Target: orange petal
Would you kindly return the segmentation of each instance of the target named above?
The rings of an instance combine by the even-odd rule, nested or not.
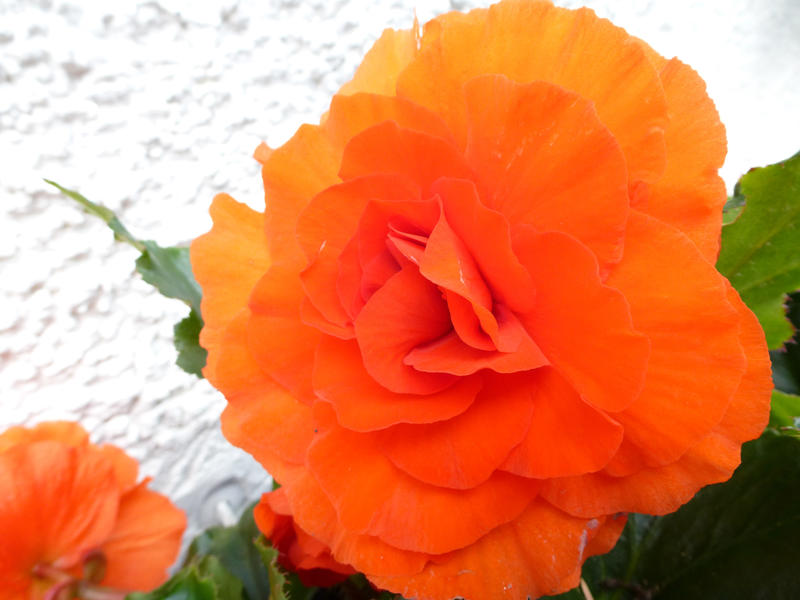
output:
[[[265,142],[261,142],[257,147],[253,154],[253,158],[263,166],[268,160],[274,150],[268,146]]]
[[[349,314],[342,305],[337,289],[337,281],[339,274],[339,258],[344,248],[357,231],[362,214],[371,200],[378,198],[386,202],[414,201],[419,199],[419,190],[406,179],[389,175],[378,175],[359,178],[328,188],[313,198],[310,203],[300,216],[297,226],[298,239],[311,264],[300,274],[304,289],[309,299],[325,318],[338,326],[348,326],[350,322]]]
[[[469,181],[442,178],[434,184],[432,192],[440,196],[445,219],[458,238],[469,251],[490,289],[494,302],[503,304],[515,312],[528,311],[534,304],[535,290],[529,274],[513,252],[509,224],[505,216],[484,206],[480,201],[477,188]]]
[[[340,88],[339,94],[354,94],[360,92],[366,92],[390,96],[394,95],[397,78],[399,74],[416,55],[418,47],[418,38],[416,21],[413,30],[400,30],[386,29],[365,56],[355,73],[353,79]]]
[[[536,494],[539,483],[500,472],[494,473],[486,482],[467,490],[446,489],[425,484],[403,473],[383,454],[380,435],[352,432],[337,425],[332,416],[323,417],[321,427],[325,427],[315,439],[308,452],[308,466],[335,507],[340,525],[352,532],[373,535],[398,548],[419,552],[443,553],[471,544],[494,528],[517,517]]]
[[[680,229],[695,243],[709,262],[715,262],[718,253],[721,227],[720,213],[727,197],[724,183],[717,173],[726,155],[726,134],[713,102],[707,95],[705,83],[693,69],[674,58],[659,65],[660,76],[667,99],[669,119],[665,137],[668,160],[663,176],[651,185],[647,203],[639,209]]]
[[[69,563],[84,552],[97,547],[106,539],[114,526],[119,500],[119,489],[112,466],[103,453],[90,451],[86,446],[74,447],[55,441],[39,441],[12,447],[0,454],[0,529],[3,533],[3,543],[0,549],[0,573],[10,586],[16,581],[21,591],[30,581],[30,571],[40,561],[52,562],[62,558]]]
[[[648,339],[634,329],[626,300],[620,292],[601,283],[594,255],[574,238],[555,232],[538,234],[523,226],[514,241],[515,250],[532,277],[537,290],[536,305],[532,312],[519,316],[533,339],[553,366],[570,384],[586,402],[603,410],[618,411],[630,405],[641,391],[648,358]]]
[[[478,10],[466,14],[448,13],[426,25],[420,52],[402,73],[397,84],[398,95],[423,105],[445,118],[458,140],[466,140],[467,120],[462,85],[474,77],[486,73],[500,73],[517,82],[546,81],[577,93],[595,104],[600,119],[619,142],[625,155],[631,180],[653,181],[661,175],[665,162],[663,130],[667,122],[666,102],[658,76],[641,47],[624,31],[586,9],[574,11],[554,7],[546,2],[510,1],[496,4],[486,11]]]
[[[258,449],[264,447],[285,461],[302,464],[313,435],[313,424],[310,408],[296,399],[261,370],[249,351],[247,341],[249,318],[247,311],[243,311],[231,324],[226,331],[217,368],[218,379],[225,383],[219,387],[226,396],[228,403],[221,417],[223,431],[230,442],[244,448],[259,458]]]
[[[534,417],[522,443],[512,450],[502,468],[518,475],[543,479],[598,471],[605,466],[617,450],[622,440],[623,428],[609,417],[585,403],[559,374],[552,368],[545,368],[530,375],[529,385],[534,399]]]
[[[613,514],[619,512],[634,512],[660,515],[672,512],[691,499],[701,487],[727,480],[738,465],[740,445],[712,432],[675,462],[661,467],[647,468],[623,477],[616,477],[600,472],[574,477],[546,480],[541,491],[548,501],[571,514],[586,517],[599,514]]]
[[[514,600],[562,593],[578,584],[580,567],[590,548],[590,540],[602,524],[596,519],[580,519],[568,515],[540,500],[534,500],[521,515],[512,521],[496,528],[476,542],[446,555],[434,558],[418,575],[398,577],[378,576],[367,571],[368,578],[377,586],[410,598],[425,598],[431,600],[449,600],[454,597],[477,599],[488,598]]]
[[[339,524],[335,509],[315,478],[305,467],[296,466],[284,472],[281,481],[287,495],[295,521],[304,530],[330,547],[334,557],[340,563],[353,565],[357,571],[386,575],[409,575],[419,572],[423,567],[428,557],[421,553],[398,549],[373,536],[357,534],[343,529]]]
[[[146,481],[124,494],[120,501],[119,510],[114,529],[102,547],[108,561],[107,572],[101,584],[126,590],[150,591],[168,579],[168,569],[177,558],[186,524],[186,515],[171,503],[167,497],[146,488]]]
[[[393,122],[385,122],[369,128],[350,139],[344,151],[339,174],[345,180],[371,174],[388,173],[403,175],[410,179],[426,192],[434,181],[442,177],[448,177],[470,179],[474,175],[455,146],[443,139],[409,129],[403,129]]]
[[[356,343],[324,338],[318,347],[315,363],[313,381],[317,397],[333,406],[338,422],[347,428],[357,431],[371,431],[385,428],[400,423],[431,423],[451,418],[464,412],[472,403],[481,387],[481,379],[477,377],[463,377],[451,386],[437,393],[422,395],[393,393],[377,383],[364,370],[361,354]]]
[[[373,200],[367,206],[361,216],[356,236],[346,246],[339,259],[340,278],[337,282],[337,289],[345,307],[350,307],[351,314],[356,315],[373,293],[382,287],[388,279],[408,263],[416,264],[412,258],[403,256],[397,243],[397,236],[413,239],[414,235],[430,231],[439,217],[440,209],[436,201],[389,201]]]
[[[93,449],[101,453],[109,460],[113,467],[114,473],[121,491],[125,492],[137,484],[139,466],[137,461],[125,453],[122,449],[110,444],[105,444],[98,447],[94,445]]]
[[[253,289],[249,302],[251,314],[247,329],[249,351],[261,369],[295,396],[305,402],[312,402],[311,375],[314,352],[321,336],[318,330],[303,323],[300,312],[301,304],[304,297],[298,271],[282,264],[273,264]]]
[[[279,263],[298,272],[306,265],[296,239],[296,226],[299,215],[315,195],[340,181],[337,175],[340,161],[341,148],[335,148],[320,127],[303,124],[288,142],[273,152],[263,167],[262,172],[266,200],[265,225],[268,248],[274,263]]]
[[[254,211],[226,195],[217,195],[209,210],[215,224],[209,232],[193,241],[190,249],[193,272],[203,291],[201,307],[204,326],[200,338],[202,346],[209,351],[208,363],[203,373],[215,385],[214,368],[219,340],[226,325],[246,304],[252,288],[269,266],[269,261],[263,229],[264,222],[263,215]]]
[[[419,371],[431,373],[448,373],[460,376],[470,375],[484,369],[489,369],[498,373],[512,373],[531,370],[549,364],[539,348],[522,329],[525,337],[519,347],[513,352],[487,351],[479,350],[466,344],[454,331],[433,342],[419,346],[407,354],[403,362]]]
[[[468,120],[467,159],[490,192],[486,200],[488,206],[502,213],[513,223],[530,223],[539,231],[561,231],[577,238],[593,251],[602,265],[617,262],[621,256],[624,230],[628,212],[628,190],[626,162],[619,144],[598,118],[593,103],[561,87],[542,81],[520,85],[501,75],[486,75],[468,81],[464,87]]]
[[[80,424],[70,421],[52,421],[40,423],[32,427],[16,426],[10,427],[0,434],[0,453],[17,445],[31,443],[39,441],[57,441],[71,447],[86,446],[89,442],[89,435]]]
[[[739,339],[747,360],[747,368],[724,417],[716,429],[734,441],[741,443],[757,438],[765,428],[769,419],[771,394],[773,387],[771,364],[763,330],[754,314],[743,302],[734,288],[728,283],[727,288],[727,299],[739,315]]]
[[[606,282],[623,292],[628,302],[635,327],[646,335],[652,344],[644,388],[635,402],[613,418],[625,427],[626,439],[637,447],[645,462],[654,466],[672,462],[708,433],[722,418],[745,370],[746,362],[739,343],[738,316],[727,300],[727,282],[702,256],[695,245],[676,229],[651,217],[632,211],[629,223],[624,256]]]
[[[414,130],[447,140],[452,142],[452,135],[443,120],[438,116],[425,108],[407,100],[390,95],[382,95],[359,93],[350,96],[339,95],[333,96],[328,117],[322,126],[330,138],[337,147],[344,147],[350,139],[371,126],[387,121],[392,121],[402,128]]]
[[[447,421],[424,425],[398,425],[377,433],[378,443],[392,463],[416,479],[433,485],[457,489],[472,488],[486,481],[499,466],[514,446],[520,442],[528,429],[533,406],[532,389],[527,378],[511,381],[507,378],[496,378],[478,394],[475,402],[462,414]]]
[[[417,346],[440,337],[450,329],[447,309],[437,288],[419,274],[415,266],[407,266],[390,278],[385,285],[373,294],[355,320],[355,330],[365,369],[379,384],[396,393],[429,394],[443,390],[453,384],[456,378],[447,374],[422,373],[404,364],[403,360],[410,351]]]

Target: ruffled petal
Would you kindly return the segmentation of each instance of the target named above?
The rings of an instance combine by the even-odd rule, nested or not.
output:
[[[403,363],[404,358],[415,347],[440,337],[451,328],[446,306],[437,288],[420,275],[415,266],[407,266],[390,278],[368,301],[355,320],[355,329],[364,367],[369,374],[380,384],[395,393],[430,394],[443,390],[455,382],[455,376],[448,374],[422,373]]]
[[[341,425],[355,431],[374,431],[401,423],[431,423],[449,419],[464,412],[473,402],[482,385],[480,377],[470,377],[462,378],[451,386],[439,392],[425,395],[393,393],[376,382],[364,370],[361,354],[356,343],[326,338],[319,345],[316,356],[313,379],[314,389],[318,398],[331,404]]]
[[[724,161],[727,149],[725,128],[721,122],[713,101],[707,96],[705,83],[692,68],[674,58],[668,61],[660,59],[657,66],[667,99],[669,119],[665,137],[668,160],[662,177],[650,185],[646,193],[646,201],[636,208],[679,228],[695,243],[709,262],[715,262],[719,249],[721,226],[720,212],[727,198],[724,181],[716,174]]]
[[[343,527],[353,532],[376,536],[397,548],[424,553],[443,553],[471,544],[494,528],[517,517],[536,494],[540,483],[500,472],[494,473],[486,482],[467,490],[446,489],[425,484],[399,470],[383,453],[378,435],[357,433],[341,428],[331,415],[316,414],[322,418],[321,430],[308,451],[308,466],[336,509],[338,521]]]
[[[328,188],[313,198],[299,218],[297,226],[298,239],[310,263],[301,274],[304,290],[309,300],[325,319],[348,330],[353,329],[349,313],[342,304],[337,285],[340,269],[339,259],[346,245],[356,233],[362,214],[371,200],[379,199],[383,202],[419,201],[419,190],[405,178],[391,175],[377,175],[362,177]]]
[[[400,549],[390,545],[375,536],[354,533],[343,528],[339,524],[336,512],[331,502],[309,470],[301,466],[295,466],[283,472],[280,480],[288,498],[292,514],[300,527],[331,548],[334,558],[340,563],[353,565],[357,571],[379,575],[411,575],[420,571],[428,558],[426,554]]]
[[[657,74],[641,47],[624,31],[586,9],[574,11],[554,7],[549,2],[507,1],[496,4],[487,10],[476,10],[467,14],[449,13],[426,24],[420,52],[402,73],[397,84],[398,95],[423,105],[442,116],[460,141],[466,141],[467,117],[462,85],[474,77],[486,73],[500,73],[517,82],[546,81],[570,90],[595,103],[600,119],[619,142],[625,155],[631,180],[654,181],[662,174],[665,163],[664,129],[667,123],[667,108],[663,90]],[[587,57],[591,57],[591,68],[587,68]]]
[[[337,95],[333,97],[328,115],[322,126],[336,147],[344,147],[351,138],[372,126],[387,121],[395,122],[399,127],[422,132],[452,142],[452,135],[444,122],[439,116],[425,108],[408,100],[391,95],[384,95],[359,93],[354,95]]]
[[[530,276],[513,251],[511,240],[511,229],[505,216],[483,205],[480,200],[478,190],[473,182],[462,180],[442,178],[434,184],[431,191],[441,197],[443,218],[454,234],[470,254],[482,278],[490,289],[493,302],[502,304],[515,312],[524,312],[532,308],[535,298],[535,288]]]
[[[355,73],[351,81],[341,87],[339,94],[354,94],[360,92],[366,92],[390,96],[394,95],[397,77],[414,57],[418,50],[419,40],[416,21],[413,30],[400,30],[386,29],[365,56]]]
[[[622,440],[623,428],[611,418],[584,402],[562,377],[553,368],[546,368],[529,375],[529,384],[533,397],[533,418],[522,443],[514,448],[501,468],[519,475],[543,479],[598,471],[604,467],[616,452]]]
[[[214,369],[220,339],[226,326],[246,304],[252,288],[270,265],[263,228],[264,220],[263,214],[257,212],[223,194],[216,197],[210,208],[210,213],[214,224],[209,232],[193,241],[190,252],[193,272],[203,291],[201,308],[204,325],[200,335],[200,344],[210,352],[204,374],[215,385]]]
[[[264,373],[250,353],[247,342],[249,318],[248,310],[244,310],[229,326],[224,337],[217,369],[218,379],[223,383],[218,387],[225,395],[228,402],[221,417],[223,432],[232,443],[246,448],[255,455],[258,447],[266,447],[282,459],[290,462],[302,464],[313,435],[314,427],[310,408],[296,399],[285,389]],[[248,447],[247,441],[258,440],[257,447]]]
[[[617,141],[599,119],[593,103],[568,90],[544,81],[520,85],[501,75],[484,75],[468,81],[464,87],[467,108],[468,130],[466,157],[489,191],[485,204],[506,216],[511,223],[527,223],[542,231],[559,231],[572,235],[593,251],[602,265],[614,263],[621,257],[624,229],[628,213],[628,176],[625,158]],[[485,246],[495,241],[492,235],[484,235]]]
[[[436,556],[418,575],[399,577],[382,577],[368,573],[369,579],[378,586],[411,598],[424,598],[432,600],[449,600],[454,597],[474,599],[492,598],[512,600],[558,594],[576,586],[580,575],[580,567],[601,524],[601,520],[575,518],[540,500],[536,500],[515,520],[496,528],[473,544],[443,556]],[[621,526],[603,532],[603,539],[608,538],[621,531]]]
[[[613,417],[625,427],[625,439],[637,447],[645,462],[653,466],[674,461],[707,434],[722,418],[746,368],[746,362],[739,340],[738,324],[741,319],[727,300],[727,281],[704,259],[695,245],[675,228],[633,210],[629,222],[624,257],[606,282],[623,292],[629,304],[635,327],[646,335],[652,345],[644,388],[634,403]]]
[[[251,312],[247,327],[248,345],[249,351],[262,370],[296,397],[307,403],[313,402],[313,392],[311,388],[311,376],[314,352],[322,336],[318,329],[303,323],[301,316],[301,309],[304,296],[297,269],[274,263],[254,287],[248,305]]]
[[[369,128],[350,139],[344,151],[339,172],[342,179],[346,180],[365,175],[384,173],[392,173],[406,176],[426,192],[434,181],[442,177],[473,179],[473,173],[456,147],[444,139],[409,129],[403,129],[393,122],[385,122]]]
[[[513,244],[520,259],[530,272],[537,290],[536,305],[532,312],[519,316],[531,336],[555,369],[565,378],[586,402],[602,410],[619,411],[630,405],[641,391],[648,361],[649,340],[634,328],[626,299],[620,292],[601,283],[596,260],[591,252],[573,238],[557,232],[538,234],[526,227],[519,229]]]
[[[380,447],[393,464],[415,478],[432,485],[458,489],[472,488],[486,481],[501,464],[512,448],[520,442],[528,429],[533,408],[532,391],[529,378],[491,378],[472,405],[463,414],[446,421],[424,425],[397,425],[376,434]]]

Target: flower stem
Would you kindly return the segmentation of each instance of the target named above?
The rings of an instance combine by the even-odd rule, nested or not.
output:
[[[79,585],[78,588],[77,596],[83,600],[124,600],[128,593],[117,589],[104,587],[82,581]]]

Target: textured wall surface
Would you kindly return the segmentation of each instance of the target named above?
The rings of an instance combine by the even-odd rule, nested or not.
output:
[[[443,11],[480,6],[479,0],[261,0],[153,1],[55,0],[0,0],[0,345],[0,427],[55,418],[79,419],[98,440],[117,443],[142,461],[142,472],[154,477],[154,487],[167,493],[189,512],[192,531],[228,519],[264,489],[269,479],[247,455],[225,443],[217,422],[225,400],[206,383],[184,374],[173,364],[172,325],[187,312],[181,303],[161,298],[134,274],[135,250],[115,243],[106,228],[41,182],[49,177],[115,209],[133,234],[168,244],[186,243],[210,227],[206,209],[215,193],[225,191],[259,209],[263,206],[258,165],[249,157],[261,139],[274,146],[284,142],[303,121],[317,121],[335,90],[350,77],[362,55],[385,26],[410,27],[415,6],[421,22]],[[730,188],[745,169],[788,157],[800,148],[800,2],[796,0],[733,0],[704,3],[686,0],[561,0],[570,7],[586,4],[648,42],[664,55],[681,57],[704,76],[729,132],[729,158],[722,172]]]

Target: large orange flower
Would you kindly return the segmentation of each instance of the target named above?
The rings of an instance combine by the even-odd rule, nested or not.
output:
[[[186,521],[184,514],[162,495],[147,489],[148,479],[137,483],[138,464],[118,448],[110,445],[97,446],[90,443],[86,432],[77,423],[51,421],[32,428],[13,427],[0,436],[0,600],[37,600],[58,586],[99,585],[127,591],[149,591],[165,581],[168,568],[177,557]]]
[[[560,592],[576,585],[583,560],[614,545],[627,512],[662,514],[675,510],[705,484],[726,480],[738,464],[741,443],[757,436],[766,423],[771,382],[767,350],[757,321],[715,267],[725,189],[716,172],[725,155],[725,133],[699,75],[676,59],[665,60],[643,43],[587,10],[562,10],[544,2],[505,0],[487,10],[446,14],[417,31],[385,31],[318,126],[305,125],[280,149],[260,148],[267,211],[259,214],[223,195],[212,203],[213,230],[192,244],[193,267],[204,291],[202,344],[210,351],[206,377],[228,397],[222,428],[229,440],[253,454],[280,482],[297,525],[330,548],[335,559],[364,572],[375,585],[416,598],[525,598]]]

